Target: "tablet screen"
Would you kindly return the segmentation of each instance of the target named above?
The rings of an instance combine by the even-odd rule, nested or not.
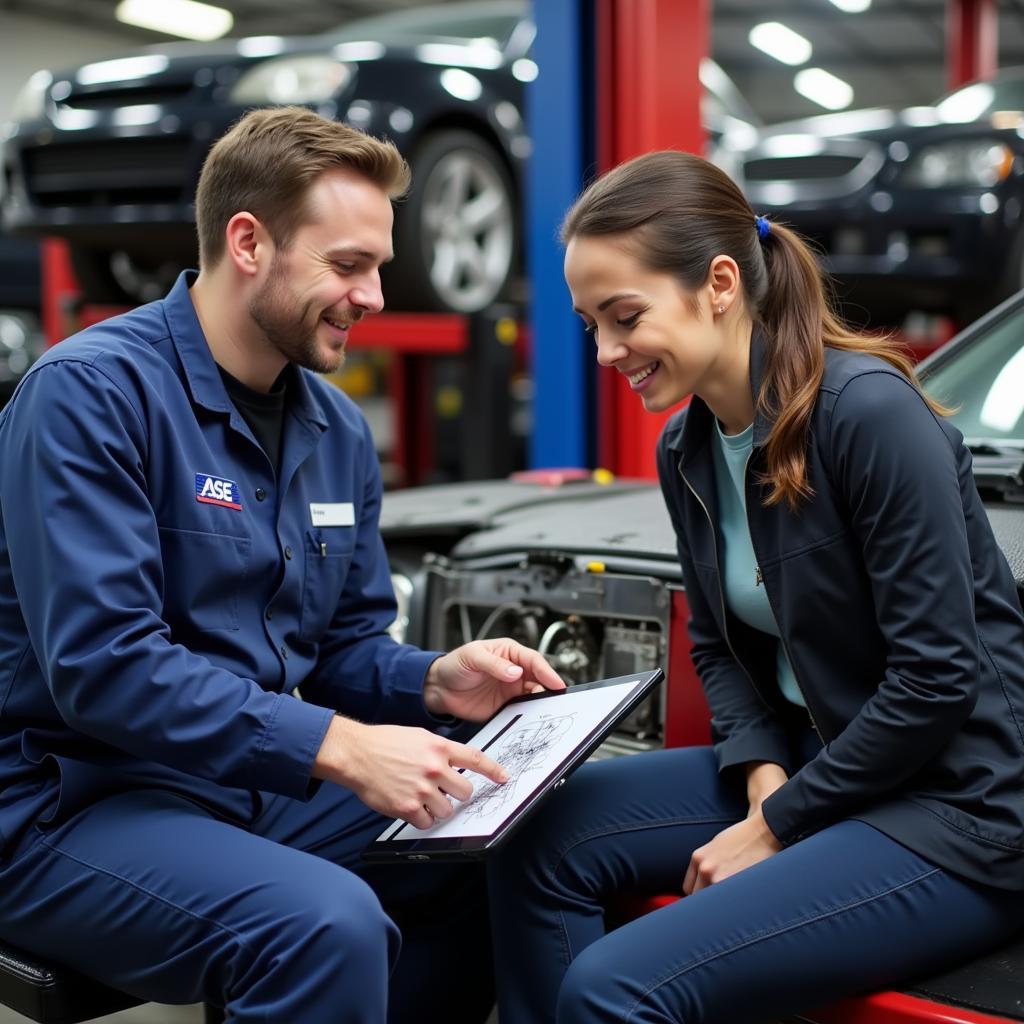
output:
[[[640,676],[578,686],[557,693],[537,695],[513,701],[503,708],[468,742],[501,764],[509,773],[509,781],[500,785],[468,769],[462,773],[473,783],[473,795],[465,801],[453,800],[454,815],[423,830],[402,821],[395,821],[376,840],[375,846],[399,841],[400,847],[409,848],[406,841],[425,840],[422,849],[444,847],[447,840],[460,847],[460,840],[489,838],[500,832],[573,762],[575,756],[585,749],[588,753],[654,682],[651,672]]]

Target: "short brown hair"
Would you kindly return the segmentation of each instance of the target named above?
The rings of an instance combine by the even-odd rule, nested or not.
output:
[[[258,109],[245,114],[211,149],[202,168],[196,194],[196,219],[202,268],[215,265],[224,254],[226,225],[235,214],[244,210],[259,218],[278,247],[286,248],[298,227],[307,220],[306,196],[311,185],[324,171],[346,167],[365,177],[395,199],[406,193],[410,183],[409,166],[391,142],[373,137],[346,124],[325,118],[306,108],[293,106]]]

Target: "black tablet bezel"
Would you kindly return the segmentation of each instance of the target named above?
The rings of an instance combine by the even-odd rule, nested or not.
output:
[[[481,731],[501,712],[513,705],[539,700],[556,700],[564,694],[617,685],[639,680],[642,684],[635,688],[624,701],[607,714],[527,798],[491,834],[482,836],[394,839],[381,840],[378,836],[363,852],[363,859],[369,862],[439,861],[481,857],[492,852],[515,832],[550,792],[562,785],[569,774],[589,757],[616,725],[638,706],[665,677],[661,668],[572,686],[563,691],[546,691],[514,698],[479,727]],[[381,834],[396,826],[394,821]]]

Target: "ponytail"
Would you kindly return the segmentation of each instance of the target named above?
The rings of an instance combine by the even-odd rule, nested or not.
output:
[[[851,331],[835,312],[827,283],[810,248],[793,230],[774,222],[762,241],[768,285],[757,309],[751,311],[767,337],[765,370],[757,400],[758,408],[772,424],[766,442],[767,469],[762,478],[769,487],[766,505],[775,505],[785,500],[793,510],[814,494],[806,473],[806,450],[809,425],[824,371],[826,347],[870,354],[885,360],[917,386],[912,360],[891,334],[871,335]],[[922,392],[924,399],[937,415],[946,415],[950,411]]]
[[[721,169],[694,154],[663,150],[635,158],[613,169],[590,185],[567,213],[560,232],[565,243],[576,236],[627,235],[640,262],[651,270],[670,274],[691,294],[705,284],[713,258],[724,253],[737,263],[750,317],[763,328],[767,348],[764,375],[755,408],[772,422],[766,444],[767,505],[785,502],[794,510],[814,493],[807,477],[807,443],[809,423],[824,371],[826,347],[868,353],[885,360],[916,385],[912,362],[891,337],[855,333],[838,318],[814,254],[794,231],[755,215],[743,193]],[[924,395],[934,412],[945,415],[949,411]]]

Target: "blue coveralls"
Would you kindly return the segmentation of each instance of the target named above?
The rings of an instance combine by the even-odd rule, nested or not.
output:
[[[234,1021],[382,1022],[392,966],[392,1020],[428,1020],[433,997],[446,1020],[480,1019],[490,998],[486,920],[481,917],[461,950],[479,954],[454,987],[437,983],[448,969],[449,933],[461,927],[458,912],[479,913],[474,879],[449,871],[368,873],[357,856],[383,821],[344,789],[310,779],[312,764],[335,709],[363,721],[439,727],[422,703],[422,678],[436,654],[397,644],[385,632],[395,613],[388,563],[377,526],[382,484],[370,432],[353,402],[314,375],[293,367],[278,474],[229,400],[181,275],[167,298],[97,325],[56,347],[33,367],[0,419],[0,936],[150,1000],[226,1004]],[[329,526],[313,526],[311,505],[330,504]],[[406,935],[402,957],[396,920]]]

